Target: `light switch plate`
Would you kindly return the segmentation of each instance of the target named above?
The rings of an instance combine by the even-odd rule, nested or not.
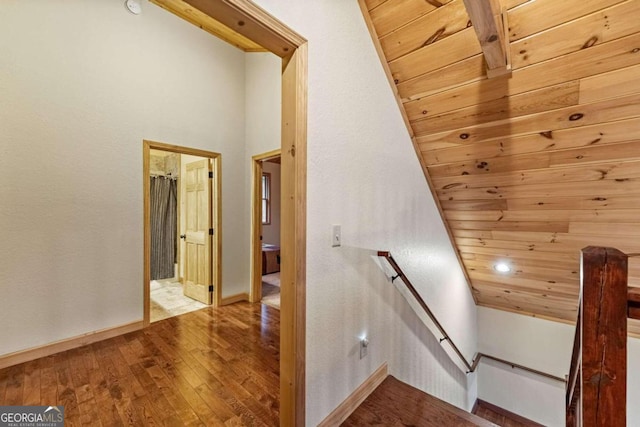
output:
[[[333,225],[332,230],[332,247],[337,247],[341,246],[341,226],[339,225]]]

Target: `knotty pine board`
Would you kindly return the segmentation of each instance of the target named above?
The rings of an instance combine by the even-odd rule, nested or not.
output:
[[[602,145],[596,145],[566,150],[489,158],[472,159],[462,162],[456,162],[445,164],[438,164],[428,167],[434,178],[448,177],[447,183],[436,187],[440,189],[469,188],[496,185],[523,184],[532,184],[538,182],[547,182],[553,179],[544,177],[545,173],[556,177],[564,177],[565,182],[578,181],[577,177],[566,177],[562,175],[569,175],[574,171],[582,173],[580,166],[591,164],[591,180],[602,180],[613,179],[618,180],[637,177],[638,173],[637,167],[640,156],[640,140]],[[633,162],[621,168],[623,170],[608,176],[612,170],[609,164],[616,161]],[[522,172],[520,178],[508,179],[515,172]],[[478,181],[469,177],[478,175],[484,177]],[[526,175],[525,171],[536,170]],[[465,183],[472,180],[473,184],[469,185]],[[549,168],[542,171],[537,171],[543,168]],[[572,169],[567,166],[577,167]]]
[[[603,43],[633,34],[638,31],[638,26],[634,19],[625,19],[632,16],[640,17],[640,3],[636,0],[629,0],[614,6],[583,17],[515,42],[511,44],[513,69],[518,69],[536,63],[591,47],[597,44]]]
[[[441,200],[472,200],[495,199],[506,199],[508,204],[511,199],[524,198],[538,198],[566,196],[571,197],[581,196],[588,197],[598,197],[625,196],[629,194],[637,194],[640,183],[639,179],[631,179],[620,182],[614,181],[568,182],[560,182],[548,184],[516,185],[511,185],[461,189],[455,189],[436,190]]]
[[[535,133],[545,132],[552,129],[559,130],[636,117],[640,116],[640,93],[633,95],[587,104],[558,109],[515,118],[457,129],[453,131],[449,131],[432,134],[419,121],[415,121],[411,124],[420,143],[430,141],[441,141],[464,144],[468,144],[503,137],[510,137]]]
[[[370,16],[375,27],[379,37],[382,37],[394,30],[438,8],[433,3],[437,3],[423,0],[388,0],[369,12]],[[439,0],[439,3],[443,5],[448,3],[452,0]]]
[[[636,209],[640,208],[640,189],[617,196],[612,196],[603,192],[598,195],[591,194],[584,196],[567,196],[528,198],[523,198],[506,200],[507,209],[529,209],[534,210],[557,209],[596,209],[600,208],[623,209]]]
[[[418,99],[410,102],[417,104],[416,110],[427,110],[428,114],[435,115],[486,102],[573,80],[585,78],[631,66],[640,64],[640,32],[632,35],[575,52],[514,71],[511,77],[503,76],[490,79],[484,79]],[[402,98],[406,98],[408,94],[402,94]]]
[[[509,29],[509,35],[512,42],[542,31],[595,12],[599,10],[622,2],[624,0],[566,0],[562,1],[552,0],[536,0],[527,3],[521,7],[510,11],[508,15]]]
[[[464,5],[463,0],[454,0],[449,3],[426,14],[404,26],[380,38],[380,43],[385,55],[386,61],[391,61],[421,48],[427,45],[432,44],[452,35],[470,26],[471,25]]]
[[[425,73],[397,84],[398,93],[402,101],[406,103],[431,95],[470,83],[486,79],[486,64],[482,54],[478,54],[458,62],[457,62],[430,72]]]
[[[423,118],[430,113],[426,110],[416,110],[417,104],[407,105],[406,111],[409,119],[415,123],[414,128],[422,131],[426,130],[430,133],[434,133],[518,117],[577,105],[580,97],[580,81],[572,81],[516,95],[491,101],[477,105],[463,108],[439,115]]]
[[[594,146],[640,139],[640,117],[623,120],[619,120],[574,128],[564,129],[555,129],[523,136],[515,137],[508,136],[494,141],[486,141],[481,144],[468,145],[464,144],[456,144],[452,147],[440,149],[430,149],[428,142],[420,145],[426,165],[430,165],[451,163],[459,161],[482,160],[507,156],[540,152],[547,152],[581,147]]]
[[[532,220],[550,222],[556,221],[579,222],[591,222],[595,223],[608,222],[622,222],[627,223],[636,221],[640,221],[640,209],[604,209],[582,210],[562,209],[564,210],[546,210],[542,211],[520,210],[484,210],[468,211],[445,210],[445,215],[446,219],[454,221],[504,221],[509,222],[528,221]]]
[[[427,45],[400,58],[389,62],[389,67],[393,78],[396,84],[423,74],[430,72],[481,53],[481,48],[475,33],[474,29],[470,27],[456,33],[451,36],[432,44]]]
[[[435,178],[432,183],[436,189],[469,188],[487,187],[498,183],[502,185],[524,185],[563,182],[578,182],[608,180],[623,180],[635,178],[640,178],[640,162],[636,161],[625,162],[603,163],[580,165],[569,167],[529,170],[521,170],[499,173],[491,173],[482,175],[446,176]],[[509,208],[514,210],[515,206],[508,207],[506,202],[503,207],[489,207],[489,210],[494,209],[501,210]],[[592,204],[592,206],[615,208],[605,203]],[[556,209],[571,209],[571,205],[568,204]],[[475,205],[474,210],[485,210],[483,206]],[[634,204],[630,206],[625,205],[624,209],[632,208],[638,204]],[[573,209],[588,209],[590,208],[577,206]],[[606,200],[589,200],[597,202],[606,202]],[[469,210],[469,208],[461,207],[458,209]],[[545,209],[553,209],[546,205]],[[640,194],[640,188],[636,193]],[[543,205],[537,201],[536,204]]]

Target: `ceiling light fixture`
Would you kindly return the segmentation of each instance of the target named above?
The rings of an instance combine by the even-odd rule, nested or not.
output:
[[[132,14],[139,15],[141,12],[141,6],[139,0],[126,0],[125,2],[125,6],[129,12],[134,13]]]
[[[495,270],[501,273],[507,273],[511,271],[511,267],[507,264],[503,262],[502,262],[495,264],[494,267]]]

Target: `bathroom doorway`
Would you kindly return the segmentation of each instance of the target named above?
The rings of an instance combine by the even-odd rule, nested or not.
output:
[[[144,141],[144,165],[145,257],[144,318],[146,324],[192,311],[219,304],[220,264],[220,154],[148,141]]]

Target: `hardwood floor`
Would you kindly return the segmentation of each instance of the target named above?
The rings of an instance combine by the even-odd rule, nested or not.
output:
[[[542,425],[537,423],[484,401],[478,399],[474,408],[473,413],[502,427],[545,427]]]
[[[2,405],[64,405],[66,426],[84,425],[99,426],[143,425],[192,426],[277,426],[279,422],[279,311],[262,304],[239,303],[219,308],[207,308],[154,323],[146,329],[5,369],[0,371],[0,401]]]
[[[387,426],[391,427],[414,426],[470,426],[495,427],[495,424],[464,411],[398,380],[392,376],[388,376],[384,381],[351,415],[341,426],[345,427],[368,426]]]

